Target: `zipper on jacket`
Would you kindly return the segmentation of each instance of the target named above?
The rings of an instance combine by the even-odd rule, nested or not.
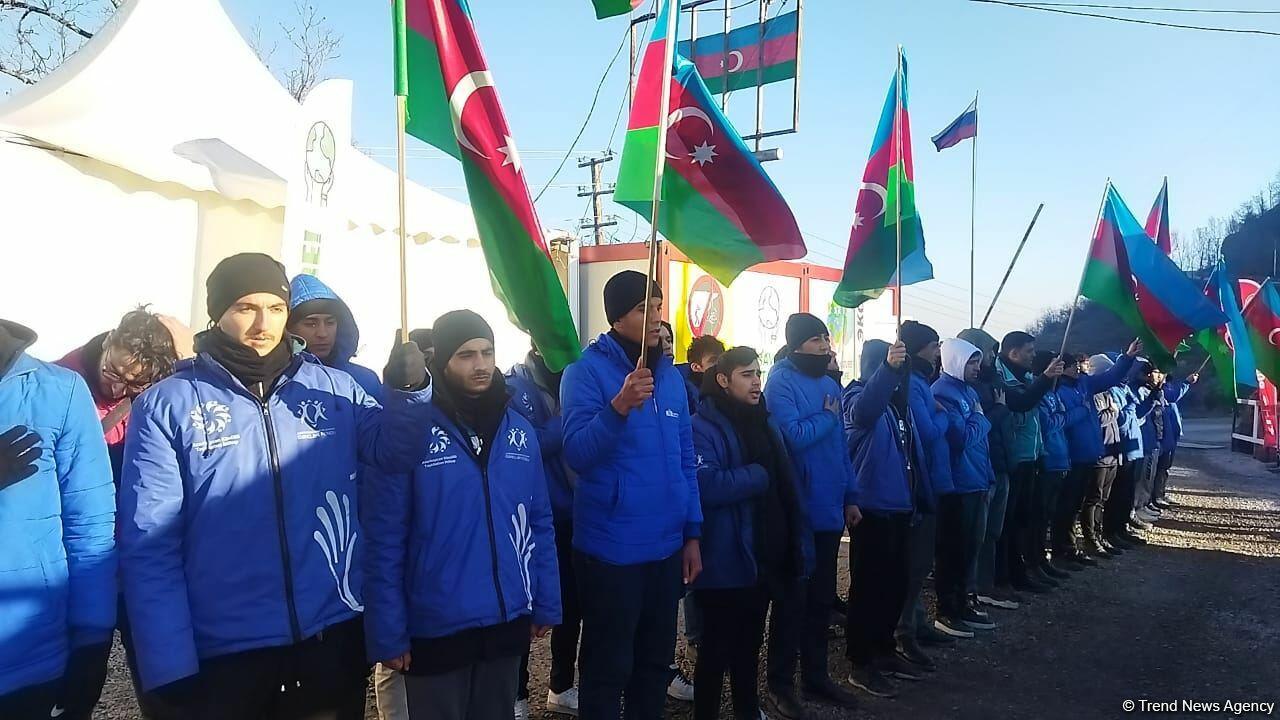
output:
[[[284,576],[285,594],[293,642],[298,643],[303,640],[297,613],[290,553],[287,538],[283,481],[274,429],[268,405],[269,397],[261,399],[261,409],[268,442],[268,451],[271,465],[276,505],[278,535]]]
[[[501,623],[507,622],[507,609],[500,582],[499,563],[494,525],[492,516],[493,508],[490,488],[488,468],[481,468],[486,511],[487,526],[491,555],[491,565],[493,581],[501,617]],[[522,561],[518,557],[516,561]]]

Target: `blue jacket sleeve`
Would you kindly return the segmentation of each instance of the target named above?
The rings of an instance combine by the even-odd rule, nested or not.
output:
[[[937,408],[936,399],[931,390],[923,383],[911,382],[909,397],[909,408],[916,423],[917,431],[926,447],[931,448],[938,442],[943,441],[950,426],[950,422],[946,412]]]
[[[359,456],[362,462],[386,472],[412,472],[425,455],[430,436],[421,430],[429,423],[431,387],[412,392],[385,387],[383,393],[386,405],[382,406],[357,383],[352,380],[352,400],[356,417]]]
[[[1066,412],[1062,410],[1049,410],[1042,404],[1039,412],[1043,433],[1056,432],[1064,429],[1066,425]]]
[[[846,477],[844,500],[844,506],[856,505],[860,505],[860,496],[858,487],[857,474],[852,462],[852,454],[848,452],[841,452],[840,454],[842,467]]]
[[[1082,422],[1094,420],[1095,416],[1089,407],[1078,401],[1080,397],[1071,389],[1065,388],[1059,391],[1058,396],[1065,410],[1063,428],[1072,427]]]
[[[1144,422],[1151,413],[1157,400],[1157,394],[1147,390],[1145,396],[1140,392],[1138,393],[1139,397],[1139,401],[1136,407],[1136,414],[1139,419]]]
[[[409,626],[406,594],[406,566],[414,476],[410,474],[386,473],[371,469],[366,472],[362,519],[367,539],[364,561],[363,595],[365,606],[364,618],[368,656],[371,661],[379,662],[398,657],[410,649]]]
[[[870,429],[880,420],[888,406],[894,393],[903,377],[900,372],[883,363],[872,376],[861,393],[852,402],[851,420],[854,427],[861,429]]]
[[[626,426],[626,418],[616,412],[611,404],[612,398],[606,397],[592,370],[581,361],[567,368],[562,379],[563,446],[565,459],[573,470],[581,474],[587,472],[607,459],[622,436]]]
[[[534,469],[536,474],[529,519],[535,544],[533,552],[533,609],[532,620],[535,625],[552,626],[561,624],[563,616],[558,563],[552,512],[542,465],[538,464]]]
[[[1097,394],[1121,384],[1128,376],[1135,362],[1134,357],[1124,354],[1118,359],[1111,368],[1097,376],[1082,376],[1080,379],[1086,382],[1087,395]]]
[[[1181,401],[1188,393],[1190,389],[1190,384],[1184,381],[1167,383],[1164,387],[1164,394],[1167,401],[1171,404],[1175,404]]]
[[[63,427],[53,449],[58,475],[62,512],[63,543],[66,552],[69,578],[68,599],[68,618],[71,648],[110,642],[115,625],[117,605],[115,527],[116,497],[111,467],[99,420],[87,387],[80,378],[75,377]]]
[[[700,423],[694,427],[693,436],[695,450],[702,463],[698,465],[697,474],[701,501],[708,509],[732,504],[758,496],[768,488],[769,477],[765,468],[757,464],[734,467],[730,467],[725,446],[713,436],[714,430],[709,430]]]
[[[795,387],[784,379],[767,384],[765,393],[768,406],[777,423],[793,452],[801,452],[813,446],[833,432],[840,429],[841,419],[834,413],[825,410],[812,414],[803,414],[799,406]]]
[[[118,513],[119,523],[120,560],[125,596],[143,689],[150,690],[198,673],[199,666],[185,578],[184,551],[185,524],[183,514],[185,494],[176,441],[176,430],[162,408],[154,408],[154,395],[144,394],[133,408],[126,436]]]
[[[690,415],[686,414],[679,418],[680,428],[679,432],[681,447],[681,467],[688,484],[688,502],[684,538],[687,540],[701,537],[701,526],[703,519],[699,489],[699,482],[693,444],[693,434]]]

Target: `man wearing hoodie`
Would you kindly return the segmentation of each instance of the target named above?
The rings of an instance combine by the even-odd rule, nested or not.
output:
[[[538,436],[532,424],[514,408],[502,374],[495,367],[493,333],[487,322],[470,310],[457,310],[441,316],[433,325],[438,349],[430,370],[436,381],[429,420],[418,429],[431,445],[419,465],[409,474],[370,472],[368,493],[365,620],[369,657],[403,673],[410,720],[509,720],[517,701],[519,664],[532,639],[540,638],[561,621],[560,592],[552,517]]]
[[[909,546],[911,530],[923,511],[932,511],[933,498],[925,468],[928,462],[908,404],[898,388],[908,382],[907,347],[901,340],[891,347],[878,339],[864,342],[861,357],[861,379],[850,383],[843,396],[844,428],[858,483],[863,519],[852,533],[850,549],[850,596],[846,628],[848,655],[853,665],[850,683],[874,696],[891,697],[897,693],[887,676],[918,680],[921,672],[937,670],[933,661],[922,651],[914,635],[904,635],[895,645],[894,633],[906,605],[909,579]]]
[[[841,388],[827,373],[831,352],[830,333],[825,323],[809,313],[790,315],[784,328],[790,354],[771,369],[765,389],[766,400],[783,433],[797,473],[798,487],[810,536],[806,542],[812,553],[814,570],[804,590],[796,589],[774,605],[775,631],[770,634],[768,684],[780,708],[800,707],[794,695],[795,657],[799,653],[804,689],[809,698],[848,708],[856,707],[856,697],[831,679],[827,662],[827,630],[836,592],[838,551],[845,527],[854,528],[861,518],[858,503],[857,483],[843,431],[840,415]]]
[[[939,497],[938,528],[938,560],[935,575],[940,620],[949,626],[962,625],[978,629],[994,629],[995,625],[976,605],[978,552],[985,535],[988,492],[994,477],[989,455],[990,422],[985,417],[977,391],[969,384],[977,381],[981,371],[982,351],[965,340],[953,339],[944,343],[941,349],[942,373],[933,386],[934,395],[945,409],[949,420],[947,435],[953,491]]]
[[[573,499],[574,476],[563,457],[563,418],[560,405],[560,391],[563,374],[551,371],[535,346],[529,352],[524,362],[513,366],[506,379],[512,393],[512,406],[532,424],[537,434],[553,517],[560,583],[562,622],[551,632],[551,664],[546,707],[549,712],[576,715],[578,710],[578,695],[576,677],[581,618],[572,559]],[[522,657],[517,711],[523,710],[528,718],[528,654]]]
[[[641,273],[626,270],[610,278],[604,289],[604,309],[612,329],[594,341],[564,374],[561,389],[564,422],[563,451],[569,467],[578,474],[573,513],[573,544],[583,623],[580,656],[579,712],[586,718],[619,717],[625,692],[627,718],[657,720],[663,713],[676,637],[677,607],[684,590],[701,573],[700,535],[702,522],[687,396],[682,379],[660,346],[661,288]]]
[[[88,720],[101,689],[102,647],[109,648],[116,618],[115,490],[102,430],[89,387],[75,372],[33,358],[25,352],[36,339],[34,332],[13,322],[0,320],[0,481],[0,577],[4,586],[0,599],[0,716],[8,720],[41,720],[60,717]]]
[[[269,256],[249,252],[223,259],[209,276],[207,306],[214,327],[196,337],[196,358],[178,363],[173,374],[137,398],[126,440],[119,506],[120,570],[144,689],[159,695],[185,718],[362,718],[368,669],[363,648],[361,587],[358,470],[363,463],[394,472],[410,470],[422,459],[427,443],[421,430],[428,420],[427,372],[421,354],[411,342],[393,349],[385,374],[388,386],[386,411],[347,373],[319,364],[310,353],[295,353],[285,331],[290,293],[283,267]]]
[[[758,666],[768,603],[805,577],[804,526],[793,470],[781,433],[762,400],[760,363],[755,349],[739,347],[722,354],[717,364],[706,370],[700,408],[693,421],[694,444],[698,459],[698,477],[704,517],[702,544],[707,569],[694,584],[694,600],[702,608],[705,626],[696,664],[694,716],[697,720],[714,720],[719,717],[724,676],[727,671],[731,680],[733,716],[738,720],[757,720],[761,715],[758,691]],[[793,717],[800,708],[786,708]]]
[[[299,274],[290,282],[290,310],[287,330],[305,343],[305,349],[327,366],[345,372],[358,382],[367,394],[380,401],[382,397],[382,384],[372,370],[351,362],[357,351],[360,337],[359,329],[349,308],[342,299],[315,275]]]

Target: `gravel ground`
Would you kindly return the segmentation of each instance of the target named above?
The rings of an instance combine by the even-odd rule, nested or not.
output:
[[[1219,450],[1181,450],[1170,482],[1172,498],[1176,504],[1149,534],[1151,545],[1097,568],[1073,576],[1067,586],[1050,595],[1031,598],[1019,611],[992,611],[1000,628],[936,654],[940,672],[920,683],[901,683],[897,700],[865,699],[859,711],[845,712],[810,704],[810,718],[1036,718],[1040,720],[1124,717],[1124,700],[1280,703],[1280,477],[1250,458]],[[95,718],[121,720],[138,719],[121,651],[116,647],[104,697]],[[535,649],[531,664],[535,718],[542,716],[537,699],[546,697],[547,651],[544,643]],[[831,664],[834,678],[847,677],[848,665],[840,653],[843,641],[832,642]],[[668,707],[671,718],[691,718],[690,705],[671,702]],[[1166,712],[1171,717],[1221,717],[1232,713],[1225,709],[1214,713]]]

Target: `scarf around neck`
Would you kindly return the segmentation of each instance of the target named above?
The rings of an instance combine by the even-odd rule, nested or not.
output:
[[[195,351],[208,355],[225,368],[251,392],[263,400],[292,361],[288,337],[284,339],[264,357],[252,349],[239,343],[216,327],[195,336]]]

